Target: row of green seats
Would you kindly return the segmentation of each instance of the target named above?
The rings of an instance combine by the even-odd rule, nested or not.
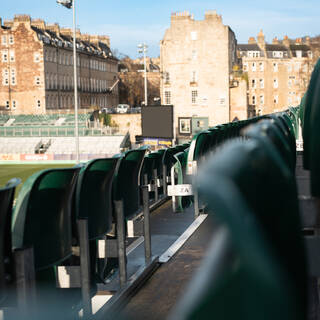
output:
[[[313,71],[307,91],[301,102],[300,114],[299,114],[302,126],[303,144],[304,151],[303,152],[303,164],[305,169],[310,171],[310,178],[311,194],[316,197],[320,197],[320,140],[318,132],[320,120],[320,61],[319,59]]]
[[[112,158],[97,159],[66,169],[48,169],[37,173],[28,178],[22,187],[17,198],[15,206],[12,212],[13,190],[1,203],[8,203],[7,208],[2,211],[0,216],[7,217],[7,222],[2,225],[4,230],[1,234],[3,253],[0,249],[0,253],[9,259],[0,260],[0,291],[2,307],[12,303],[11,290],[15,284],[13,257],[14,252],[29,247],[33,248],[36,291],[36,299],[39,304],[57,317],[65,317],[69,312],[73,315],[81,306],[80,289],[65,289],[57,288],[59,266],[82,266],[80,261],[74,256],[73,247],[81,247],[81,237],[78,224],[81,219],[86,219],[88,227],[88,243],[90,255],[89,271],[90,285],[90,296],[94,295],[108,264],[111,259],[107,258],[107,265],[101,266],[101,260],[97,256],[99,239],[104,239],[111,230],[113,225],[118,223],[114,201],[122,200],[124,218],[126,222],[142,212],[142,204],[140,190],[140,186],[148,181],[142,183],[141,176],[143,171],[147,177],[153,177],[149,170],[158,169],[157,179],[161,178],[167,181],[166,164],[173,166],[177,160],[173,159],[175,154],[186,149],[189,145],[183,145],[153,153],[148,153],[148,147],[143,147],[117,155]],[[147,159],[153,159],[152,169],[147,169]]]
[[[292,133],[289,126],[284,125],[282,114],[259,122],[246,128],[240,133],[244,139],[232,139],[220,146],[219,151],[208,157],[199,172],[195,185],[211,219],[215,217],[220,223],[219,229],[213,236],[211,247],[202,266],[191,283],[189,289],[172,314],[170,319],[208,319],[208,318],[225,320],[232,319],[306,319],[307,301],[307,287],[306,256],[302,237],[297,192],[293,166],[295,151],[291,149]]]

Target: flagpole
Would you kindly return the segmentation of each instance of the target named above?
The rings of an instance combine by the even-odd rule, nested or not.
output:
[[[80,161],[79,152],[79,140],[78,119],[78,98],[77,77],[77,65],[76,44],[76,23],[75,4],[75,0],[73,0],[73,6],[72,4],[73,12],[73,41],[74,71],[74,96],[75,116],[75,140],[76,158],[76,162],[78,165]]]

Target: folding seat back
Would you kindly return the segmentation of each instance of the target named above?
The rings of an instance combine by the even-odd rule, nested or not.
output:
[[[119,166],[118,172],[115,176],[113,191],[115,200],[123,200],[124,210],[124,214],[125,218],[132,218],[138,213],[140,205],[140,176],[141,170],[147,147],[143,147],[138,149],[128,151],[124,154]]]
[[[320,139],[319,135],[320,121],[320,72],[315,85],[313,95],[313,99],[311,105],[309,124],[309,134],[308,147],[307,151],[304,147],[304,156],[307,156],[309,160],[310,177],[311,185],[311,194],[316,197],[320,197]]]
[[[34,174],[28,178],[21,188],[13,214],[12,231],[13,248],[33,247],[34,251],[35,267],[36,271],[43,270],[54,266],[66,259],[72,254],[71,213],[72,198],[78,175],[80,168],[69,168],[65,169],[52,169],[44,170]]]
[[[209,151],[210,147],[210,131],[203,131],[199,133],[192,139],[192,141],[189,150],[188,157],[188,161],[194,161],[201,160],[202,157]]]
[[[295,154],[296,152],[296,139],[293,131],[292,131],[290,126],[283,116],[283,114],[279,113],[281,114],[272,114],[267,116],[267,119],[272,119],[276,121],[275,123],[277,127],[279,127],[285,136],[289,143],[289,147],[290,147],[292,153]]]
[[[280,119],[270,119],[262,120],[256,124],[247,128],[243,130],[243,134],[248,138],[253,137],[261,140],[265,140],[266,135],[274,145],[283,158],[283,160],[294,172],[295,168],[295,164],[296,156],[295,150],[296,149],[292,150],[290,144],[290,133],[287,138],[281,129],[280,124]]]
[[[320,59],[319,59],[313,70],[310,81],[307,91],[305,95],[305,100],[303,104],[304,108],[303,117],[303,122],[302,133],[304,145],[303,164],[305,169],[310,169],[309,159],[310,155],[310,138],[312,131],[311,125],[312,119],[311,112],[312,114],[313,102],[314,96],[316,92],[316,88],[320,79]]]
[[[263,228],[267,241],[271,244],[276,257],[287,273],[290,280],[295,286],[295,294],[298,296],[304,311],[306,306],[306,260],[303,240],[300,233],[301,227],[297,192],[294,173],[284,161],[276,147],[268,136],[262,131],[257,130],[249,132],[250,140],[246,141],[233,141],[225,145],[215,156],[214,164],[210,170],[216,175],[220,175],[222,173],[232,181],[236,185],[245,201]]]
[[[184,296],[170,316],[170,320],[212,319],[221,320],[229,320],[240,319],[253,320],[260,319],[265,320],[272,319],[277,320],[288,319],[301,320],[305,318],[294,290],[292,282],[274,254],[274,250],[257,218],[245,201],[237,185],[223,172],[218,173],[214,167],[214,160],[212,156],[206,167],[199,174],[197,183],[199,195],[207,205],[209,213],[209,218],[214,215],[221,225],[213,236],[205,259],[188,287]]]
[[[14,198],[14,193],[16,188],[21,182],[21,180],[16,178],[10,180],[4,187],[0,188],[0,304],[4,303],[8,296],[8,292],[12,287],[14,280],[14,269],[12,252],[11,229],[12,209]]]
[[[105,235],[111,230],[112,224],[112,214],[113,210],[112,195],[112,188],[113,180],[121,161],[121,155],[113,158],[95,159],[88,162],[81,169],[78,179],[75,196],[75,218],[88,219],[88,225],[89,241]]]

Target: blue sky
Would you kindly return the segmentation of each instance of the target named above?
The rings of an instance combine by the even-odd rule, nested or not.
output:
[[[103,34],[109,35],[111,39],[111,47],[131,57],[137,57],[136,45],[140,42],[146,42],[149,46],[149,56],[159,56],[159,42],[162,38],[165,30],[170,24],[170,16],[172,12],[187,11],[194,14],[196,20],[203,19],[205,10],[215,10],[222,15],[224,24],[229,25],[235,33],[239,43],[246,43],[250,35],[255,37],[261,28],[265,32],[267,42],[271,41],[274,36],[281,38],[286,34],[293,38],[308,35],[312,36],[320,34],[319,14],[320,10],[320,1],[316,0],[297,1],[279,0],[258,1],[246,0],[239,1],[231,0],[213,1],[179,0],[175,1],[165,0],[152,2],[145,0],[121,0],[117,1],[99,0],[76,0],[77,16],[77,24],[82,33]],[[65,27],[72,27],[72,11],[56,4],[55,0],[13,0],[9,1],[2,1],[0,15],[4,19],[12,19],[15,14],[29,14],[34,18],[41,18],[50,23],[56,22]]]

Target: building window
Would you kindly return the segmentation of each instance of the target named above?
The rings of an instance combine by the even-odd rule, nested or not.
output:
[[[39,108],[41,107],[41,102],[42,101],[38,100],[36,102],[36,107]]]
[[[191,119],[189,118],[179,118],[179,133],[182,134],[191,134]]]
[[[272,53],[273,57],[278,58],[282,58],[283,56],[283,52],[281,51],[273,51]]]
[[[255,72],[256,70],[256,64],[254,61],[252,64],[252,71]]]
[[[6,50],[2,51],[2,62],[8,62],[8,52],[9,51]]]
[[[288,87],[291,88],[292,86],[292,80],[290,78],[288,81]]]
[[[274,88],[278,88],[278,79],[274,79],[273,82],[273,86]]]
[[[294,69],[297,73],[299,71],[301,67],[301,63],[295,63],[294,68]]]
[[[197,40],[197,32],[196,31],[192,31],[191,34],[191,40],[193,40],[193,41]]]
[[[197,51],[196,50],[192,50],[192,60],[196,60],[197,58]]]
[[[8,101],[6,101],[5,106],[6,109],[10,109],[10,102]]]
[[[274,72],[278,72],[278,64],[277,63],[273,63],[273,70]]]
[[[292,105],[292,97],[290,95],[288,98],[288,104],[291,105]]]
[[[196,104],[197,102],[198,92],[197,90],[193,90],[192,92],[191,90],[191,100],[192,104]]]
[[[34,62],[40,62],[40,53],[36,52],[35,54],[34,52]]]
[[[256,83],[255,79],[252,79],[251,82],[251,86],[252,88],[256,88]]]
[[[288,72],[292,72],[292,64],[289,63],[287,66],[287,68]]]
[[[302,58],[302,52],[303,51],[299,50],[297,51],[296,52],[296,57],[298,58]]]
[[[7,36],[5,35],[3,35],[1,39],[2,41],[2,45],[7,45]]]
[[[40,77],[36,76],[38,77],[35,77],[35,85],[40,85]]]
[[[260,105],[263,105],[264,103],[264,95],[260,95],[259,100]]]
[[[191,82],[193,83],[197,82],[197,72],[196,71],[192,71],[191,76]]]
[[[10,62],[14,62],[15,60],[15,54],[14,50],[10,50]]]
[[[16,73],[15,69],[11,69],[11,83],[12,85],[16,85]]]
[[[165,83],[169,83],[170,81],[170,73],[169,72],[165,72],[164,76],[165,74]]]
[[[17,105],[17,103],[14,99],[12,102],[12,109],[16,109]]]
[[[248,57],[254,57],[252,58],[259,57],[260,57],[260,52],[258,51],[248,51]]]
[[[274,104],[278,104],[278,95],[275,95],[273,98],[273,100]]]
[[[9,73],[8,69],[3,69],[2,73],[3,79],[2,83],[3,83],[4,86],[8,86],[9,84]]]
[[[171,91],[165,91],[165,103],[166,105],[170,105],[171,103]]]
[[[252,105],[255,105],[256,103],[256,99],[255,95],[252,95]]]
[[[261,79],[259,80],[260,88],[264,88],[264,79]]]
[[[9,35],[9,44],[14,44],[14,36],[13,35]]]
[[[244,72],[248,71],[248,63],[244,63],[243,66],[243,71],[246,71]]]
[[[264,64],[265,63],[261,62],[259,64],[259,69],[260,71],[264,71]]]

